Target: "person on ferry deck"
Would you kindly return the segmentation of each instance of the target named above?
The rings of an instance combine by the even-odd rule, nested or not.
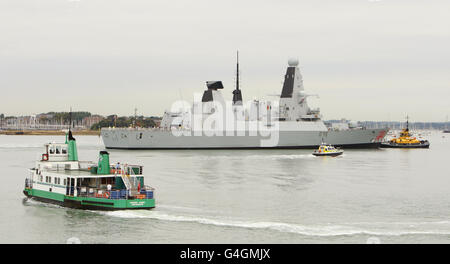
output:
[[[116,175],[117,173],[120,168],[120,162],[117,162],[116,166],[115,167],[116,170],[115,171]]]

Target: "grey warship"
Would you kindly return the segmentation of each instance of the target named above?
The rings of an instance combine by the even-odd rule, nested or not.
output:
[[[165,111],[160,126],[156,128],[140,128],[136,127],[124,128],[101,128],[101,134],[105,147],[109,149],[264,149],[317,148],[323,142],[342,148],[375,148],[379,147],[389,129],[367,129],[363,127],[354,126],[329,127],[323,121],[319,109],[312,109],[308,106],[307,99],[310,95],[305,93],[302,76],[296,59],[289,59],[279,100],[273,102],[269,101],[252,100],[244,104],[242,98],[242,92],[239,86],[239,59],[237,65],[236,87],[232,93],[232,101],[226,103],[221,91],[224,87],[221,81],[207,81],[207,88],[201,97],[196,100],[189,109]]]

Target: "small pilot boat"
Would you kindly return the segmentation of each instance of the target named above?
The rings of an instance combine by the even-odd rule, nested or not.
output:
[[[333,157],[337,156],[342,155],[344,151],[340,149],[333,147],[333,146],[322,143],[317,150],[315,150],[312,154],[315,156],[331,156]]]
[[[412,136],[412,135],[409,131],[409,123],[408,118],[407,116],[406,127],[400,133],[399,137],[395,137],[392,139],[386,142],[382,142],[380,146],[380,147],[385,148],[429,148],[430,144],[428,140],[417,139],[417,138]]]

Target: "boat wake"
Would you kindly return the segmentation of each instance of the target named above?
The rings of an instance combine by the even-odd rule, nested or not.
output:
[[[270,155],[249,155],[245,156],[245,160],[253,159],[256,160],[280,160],[287,159],[291,160],[300,159],[311,159],[315,157],[309,153],[310,154],[296,154],[288,155],[290,154]],[[234,159],[238,160],[242,160],[243,156],[238,155],[234,156],[230,156],[229,155],[225,156],[203,156],[201,157],[197,156],[193,158],[199,158],[205,160],[221,160],[225,159],[230,160]]]
[[[64,208],[62,209],[66,208],[61,206],[60,205],[48,203],[38,201],[34,199],[30,198],[23,198],[23,199],[22,203],[27,206],[43,207],[54,208]]]
[[[162,221],[184,222],[226,227],[231,227],[253,229],[263,229],[296,234],[307,236],[340,236],[363,235],[392,236],[415,235],[450,235],[450,221],[413,223],[396,223],[391,225],[390,223],[355,223],[341,224],[306,225],[277,222],[239,221],[235,220],[217,219],[199,216],[177,215],[169,214],[154,210],[156,211],[122,211],[106,212],[105,214],[109,216],[123,218],[146,219],[152,219]]]

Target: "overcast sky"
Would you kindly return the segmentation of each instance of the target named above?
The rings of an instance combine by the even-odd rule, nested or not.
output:
[[[81,110],[102,114],[132,115],[136,106],[140,115],[161,115],[176,100],[183,99],[191,102],[193,93],[204,91],[206,80],[222,80],[225,86],[223,92],[226,99],[231,99],[234,86],[236,49],[240,54],[241,79],[244,101],[262,97],[273,100],[268,94],[280,93],[288,59],[293,56],[299,59],[306,91],[321,97],[308,99],[312,106],[321,108],[324,119],[380,120],[403,121],[407,112],[412,121],[444,121],[450,110],[450,1],[400,0],[324,0],[222,1],[80,0],[0,0],[0,83],[1,97],[0,112],[9,115],[25,115],[51,111],[67,111],[71,105],[76,112]]]

